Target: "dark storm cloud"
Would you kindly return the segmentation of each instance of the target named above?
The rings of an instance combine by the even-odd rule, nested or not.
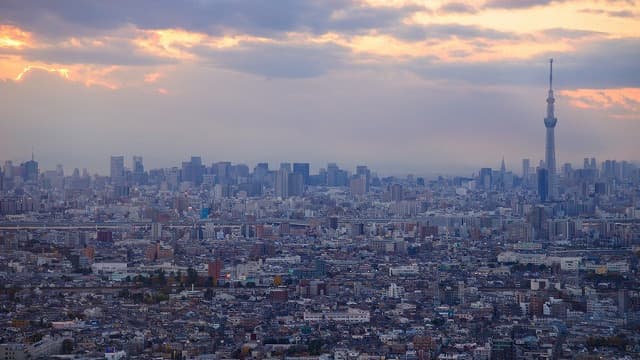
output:
[[[286,45],[257,43],[250,46],[230,49],[215,50],[208,48],[199,48],[195,50],[197,54],[215,65],[241,72],[254,74],[266,77],[281,78],[308,78],[323,75],[332,69],[343,65],[348,54],[348,50],[336,45]]]
[[[547,60],[550,56],[556,58],[554,65],[556,72],[554,76],[560,88],[568,89],[579,88],[599,88],[640,87],[640,63],[636,60],[640,58],[640,38],[630,39],[602,40],[585,46],[579,51],[572,53],[561,53],[547,54],[532,60],[483,63],[438,63],[431,59],[415,61],[409,65],[411,69],[424,78],[436,80],[455,80],[480,85],[542,85],[545,77],[540,75],[546,73],[548,65]]]
[[[403,26],[396,29],[392,34],[402,39],[414,41],[433,39],[438,39],[438,40],[454,38],[465,39],[475,39],[480,38],[496,40],[516,39],[519,35],[473,25],[449,24],[432,24],[430,25],[417,25]]]
[[[193,0],[181,1],[159,0],[116,0],[110,1],[88,0],[49,1],[45,0],[8,0],[0,2],[0,22],[11,23],[35,32],[41,36],[68,36],[109,30],[130,24],[143,29],[180,28],[212,34],[229,33],[246,33],[256,35],[271,35],[292,31],[308,31],[316,33],[323,33],[330,30],[338,30],[355,32],[399,23],[401,19],[420,8],[413,6],[394,8],[387,7],[377,8],[365,7],[347,0],[310,1],[290,0]]]

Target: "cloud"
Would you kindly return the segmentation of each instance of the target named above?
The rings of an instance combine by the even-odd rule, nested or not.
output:
[[[346,0],[312,0],[308,1],[294,0],[190,0],[184,1],[162,0],[141,0],[133,2],[126,0],[103,1],[93,0],[54,2],[31,0],[7,0],[0,3],[0,22],[18,24],[44,37],[68,37],[80,32],[89,33],[99,33],[129,25],[133,25],[140,29],[153,29],[176,28],[207,33],[211,35],[232,34],[240,33],[254,35],[274,36],[295,31],[308,31],[314,33],[323,33],[333,30],[356,32],[398,24],[402,19],[421,8],[416,6],[392,7],[368,7],[359,2]]]
[[[560,94],[568,98],[572,105],[580,109],[600,111],[605,111],[609,113],[611,117],[623,119],[640,119],[640,88],[616,88],[612,89],[581,89],[560,91]]]
[[[469,4],[462,2],[448,2],[441,6],[438,10],[439,13],[450,14],[474,14],[479,11],[473,6]]]
[[[543,85],[546,78],[547,65],[546,58],[555,57],[554,67],[556,71],[554,78],[560,88],[568,89],[585,88],[601,88],[640,87],[640,64],[637,60],[640,56],[640,38],[630,39],[597,40],[587,44],[574,52],[558,53],[548,53],[533,59],[514,61],[476,63],[461,62],[455,63],[446,63],[435,61],[431,59],[419,59],[409,62],[407,66],[421,76],[428,79],[439,80],[459,81],[483,86],[488,85],[501,85],[538,86]]]
[[[418,41],[432,39],[449,39],[453,38],[464,39],[475,39],[480,38],[496,40],[514,39],[519,38],[517,34],[483,27],[474,25],[466,25],[450,23],[448,24],[410,25],[406,25],[398,28],[393,32],[394,35],[405,40]]]
[[[514,9],[522,9],[531,7],[548,5],[553,3],[563,2],[567,0],[487,0],[484,5],[485,8],[491,8]]]
[[[603,32],[587,30],[576,29],[560,28],[550,28],[552,29],[547,29],[542,32],[544,35],[557,38],[572,39],[579,39],[593,37],[599,37],[607,35],[607,33]]]
[[[598,9],[587,8],[579,10],[582,13],[598,15],[604,15],[612,17],[625,18],[633,18],[638,16],[638,14],[632,11],[628,10],[610,10]]]
[[[90,42],[75,46],[67,44],[56,44],[31,47],[20,50],[15,50],[11,51],[12,54],[21,55],[25,60],[49,63],[68,64],[85,64],[108,65],[146,66],[155,65],[171,64],[177,62],[173,59],[144,53],[138,48],[132,44],[130,40],[120,39],[111,39],[103,43],[95,44]],[[0,53],[4,52],[0,49]]]
[[[265,43],[256,43],[240,47],[227,49],[214,49],[203,47],[196,49],[196,53],[207,61],[215,65],[241,72],[249,73],[271,78],[306,78],[320,76],[335,68],[342,66],[345,62],[348,52],[345,48],[330,44],[323,44],[309,45],[305,44],[297,45]]]

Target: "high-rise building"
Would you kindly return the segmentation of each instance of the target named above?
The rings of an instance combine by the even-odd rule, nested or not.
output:
[[[356,175],[350,179],[350,189],[351,195],[356,196],[362,196],[366,194],[367,188],[367,179],[365,175]]]
[[[483,168],[480,170],[479,179],[479,185],[486,190],[487,190],[491,189],[492,183],[493,182],[492,177],[492,172],[493,172],[491,168]]]
[[[275,187],[275,196],[283,199],[289,197],[289,175],[291,172],[291,163],[281,163],[280,168],[276,174]]]
[[[369,192],[370,185],[371,179],[371,173],[367,166],[363,165],[360,165],[356,167],[356,175],[361,176],[359,177],[364,177],[365,185],[365,192]]]
[[[327,186],[337,186],[338,184],[338,177],[339,167],[334,163],[329,163],[327,166]]]
[[[309,163],[294,163],[293,166],[293,173],[302,175],[304,183],[304,185],[309,185],[310,167]]]
[[[253,176],[255,180],[259,181],[263,181],[267,176],[269,172],[269,170],[268,163],[258,163],[254,168],[253,172]]]
[[[545,162],[545,166],[548,172],[548,195],[551,200],[557,198],[557,180],[556,167],[555,144],[555,127],[557,123],[557,119],[554,114],[554,104],[555,102],[552,85],[552,71],[553,59],[550,59],[550,65],[549,88],[547,102],[547,116],[544,120],[546,131]]]
[[[192,156],[190,160],[182,163],[182,168],[181,173],[182,181],[188,181],[192,183],[196,186],[200,186],[203,180],[204,166],[203,168],[201,157],[197,156]]]
[[[134,183],[139,184],[143,184],[146,182],[144,169],[143,160],[142,156],[133,156],[133,162],[132,171],[133,179]]]
[[[398,202],[403,200],[403,188],[401,184],[393,184],[391,187],[391,200],[397,202]]]
[[[304,174],[300,173],[293,172],[288,174],[288,196],[302,196],[304,193]]]
[[[544,168],[538,168],[537,173],[538,193],[541,202],[546,202],[549,198],[549,174],[548,169]]]
[[[522,175],[523,179],[527,180],[529,176],[530,164],[530,159],[526,158],[524,159],[522,159]]]
[[[202,182],[203,178],[204,169],[202,164],[202,160],[200,156],[192,156],[190,161],[191,165],[192,175],[192,179],[193,183],[197,186],[200,186]]]
[[[111,156],[110,165],[110,176],[112,184],[117,185],[123,185],[125,181],[125,173],[124,160],[124,156]]]
[[[32,152],[32,158],[28,161],[23,164],[24,169],[23,170],[23,177],[26,182],[36,182],[38,179],[39,173],[38,164],[39,163],[34,160],[34,156]]]

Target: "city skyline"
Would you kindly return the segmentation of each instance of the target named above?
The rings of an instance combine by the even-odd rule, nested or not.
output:
[[[556,110],[564,123],[556,132],[558,166],[567,161],[578,165],[583,157],[635,160],[640,148],[633,134],[639,133],[640,69],[637,64],[640,30],[637,3],[625,1],[609,2],[617,11],[600,2],[511,2],[507,1],[429,2],[295,2],[265,10],[244,2],[221,3],[229,17],[214,16],[216,5],[188,3],[155,7],[158,17],[152,20],[140,9],[123,10],[115,4],[83,3],[80,9],[25,2],[0,4],[0,91],[5,95],[0,113],[0,154],[17,162],[34,149],[43,168],[53,168],[58,162],[100,173],[108,171],[104,159],[115,153],[143,155],[150,167],[165,167],[191,154],[237,162],[309,161],[317,166],[334,160],[351,168],[363,162],[386,173],[468,174],[480,165],[497,167],[502,155],[511,169],[523,158],[544,159],[543,135],[539,130],[541,92],[545,89],[546,58],[556,58]]]
[[[640,41],[640,0],[9,0],[0,0],[0,359],[383,360],[640,359]]]

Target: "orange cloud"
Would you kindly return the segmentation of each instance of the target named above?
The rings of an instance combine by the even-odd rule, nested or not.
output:
[[[17,48],[21,48],[27,46],[31,43],[31,34],[20,29],[14,26],[8,25],[0,25],[0,47]]]
[[[139,32],[142,34],[133,41],[137,46],[150,53],[157,56],[184,59],[192,59],[195,57],[186,50],[201,43],[206,39],[206,35],[202,33],[192,32],[180,29],[165,29],[161,30],[144,30]]]
[[[29,65],[22,70],[15,78],[16,81],[21,81],[27,73],[33,70],[41,70],[46,71],[51,73],[55,73],[66,79],[69,79],[69,69],[65,68],[51,68],[43,66]]]
[[[574,106],[585,109],[600,109],[618,106],[631,111],[638,111],[640,103],[640,88],[616,88],[612,89],[586,89],[566,90],[560,91],[560,95],[568,97]]]
[[[577,108],[588,110],[608,110],[610,118],[625,119],[640,119],[640,88],[614,88],[612,89],[581,89],[560,91],[559,94],[568,98],[571,105]]]
[[[157,81],[161,76],[163,74],[157,73],[159,72],[155,72],[153,73],[149,73],[145,75],[144,80],[145,83],[153,83]]]
[[[142,30],[138,31],[139,35],[133,41],[135,45],[150,54],[161,57],[168,57],[183,60],[196,60],[197,56],[192,53],[191,49],[196,46],[201,46],[216,49],[223,49],[238,46],[244,42],[270,42],[274,40],[266,38],[247,35],[219,36],[213,36],[203,33],[189,31],[181,29],[174,29],[169,28],[157,30]]]

